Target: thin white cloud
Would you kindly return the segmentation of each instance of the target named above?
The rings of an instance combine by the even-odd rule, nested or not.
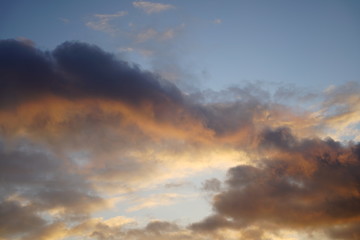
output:
[[[222,19],[221,19],[217,18],[219,19],[214,19],[213,22],[215,24],[221,24],[222,23]]]
[[[134,48],[130,47],[122,47],[117,49],[119,50],[117,51],[122,52],[133,52],[134,50]]]
[[[152,39],[156,38],[159,33],[155,29],[151,28],[150,28],[146,30],[141,32],[136,35],[136,41],[142,43],[140,42],[145,42]]]
[[[110,227],[119,227],[130,223],[134,223],[136,222],[135,219],[122,216],[117,216],[103,221],[103,223],[109,226]],[[102,220],[101,217],[100,220]]]
[[[153,55],[154,53],[154,51],[147,49],[137,49],[137,52],[141,55],[145,57],[149,57]]]
[[[153,207],[169,205],[173,204],[177,201],[176,200],[184,198],[184,196],[174,193],[166,193],[162,194],[155,194],[142,199],[136,200],[135,203],[137,204],[131,207],[126,210],[128,212],[132,212],[147,208],[153,208]]]
[[[146,42],[150,40],[165,41],[173,39],[177,34],[179,30],[180,29],[170,28],[164,31],[159,31],[153,28],[149,28],[139,32],[135,35],[135,39],[137,43],[141,43]]]
[[[161,40],[166,40],[173,39],[175,35],[175,30],[173,29],[168,29],[168,30],[162,33]]]
[[[59,18],[60,21],[66,24],[70,23],[70,20],[66,18],[61,18],[63,17]]]
[[[110,24],[110,21],[116,18],[122,17],[128,14],[126,11],[120,11],[114,14],[94,14],[94,17],[97,19],[94,21],[90,21],[86,23],[87,24],[85,25],[94,30],[105,32],[110,34],[114,34],[117,30],[115,27]]]
[[[133,1],[133,6],[142,10],[148,14],[158,13],[164,11],[175,8],[173,5],[169,4],[156,3],[144,1],[135,1],[134,3]]]
[[[120,47],[122,48],[118,48],[118,51],[122,53],[136,53],[141,55],[145,57],[149,57],[153,55],[154,53],[155,52],[147,49],[140,48],[126,47]]]
[[[125,11],[120,11],[114,14],[97,14],[93,15],[95,16],[102,19],[108,19],[120,17],[127,15],[127,12]]]

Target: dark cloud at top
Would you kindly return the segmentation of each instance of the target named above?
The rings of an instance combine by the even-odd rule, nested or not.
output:
[[[50,91],[52,87],[56,87],[52,82],[53,78],[51,66],[49,63],[48,55],[24,43],[13,40],[2,40],[0,43],[0,81],[1,85],[0,92],[0,106],[12,105],[29,98],[37,97],[38,94]]]
[[[2,40],[0,43],[0,57],[1,105],[4,106],[18,103],[23,100],[40,96],[46,94],[52,94],[59,95],[71,98],[92,97],[98,97],[113,98],[123,100],[129,103],[138,104],[144,101],[156,102],[158,104],[176,102],[181,101],[182,97],[180,92],[177,87],[170,83],[162,80],[157,76],[151,73],[142,71],[136,66],[120,60],[115,59],[113,55],[106,53],[96,46],[77,42],[66,42],[57,47],[53,52],[43,52],[21,42],[13,40]]]
[[[69,82],[65,82],[66,86],[70,86],[70,91],[74,91],[76,96],[78,90],[80,95],[82,94],[99,95],[103,97],[111,97],[118,98],[137,103],[143,100],[153,101],[159,104],[162,102],[175,101],[181,100],[181,93],[175,86],[168,82],[162,81],[156,76],[151,73],[142,71],[136,66],[123,61],[117,60],[111,55],[103,51],[97,47],[82,43],[70,42],[65,42],[54,50],[53,55],[59,65],[61,70],[65,72],[65,78],[70,77]]]
[[[110,99],[137,106],[144,104],[150,104],[155,118],[160,119],[170,119],[174,123],[178,123],[189,116],[197,121],[199,125],[214,132],[218,137],[230,135],[240,131],[248,132],[246,138],[249,143],[254,140],[255,120],[265,121],[267,117],[266,112],[273,107],[270,102],[268,93],[251,84],[243,88],[234,87],[219,93],[202,93],[189,96],[184,94],[172,83],[151,72],[143,71],[136,65],[117,59],[111,54],[105,52],[96,46],[78,42],[66,42],[57,47],[54,51],[42,51],[20,41],[12,40],[1,40],[0,46],[0,107],[12,107],[31,100],[46,98],[48,96],[56,96],[70,100],[85,99]],[[200,99],[211,99],[204,102]]]
[[[42,51],[20,41],[12,40],[1,40],[0,45],[0,81],[1,85],[0,92],[0,107],[12,107],[31,100],[37,100],[51,96],[56,96],[70,100],[85,99],[110,99],[137,106],[144,104],[152,104],[154,116],[159,119],[170,119],[177,123],[186,115],[190,115],[198,121],[204,127],[213,131],[219,136],[229,135],[242,129],[252,129],[254,119],[259,117],[269,106],[260,99],[268,98],[266,93],[251,86],[245,89],[233,88],[226,93],[218,94],[236,96],[237,100],[225,102],[204,104],[185,95],[172,83],[161,78],[155,74],[141,70],[138,66],[118,59],[113,55],[105,52],[96,46],[77,42],[66,42],[57,47],[54,51]],[[185,114],[174,110],[179,108],[185,110]]]
[[[275,229],[322,229],[328,233],[329,237],[343,236],[343,239],[356,239],[360,215],[360,144],[352,144],[345,146],[331,139],[324,140],[316,139],[297,139],[289,129],[282,128],[271,130],[265,130],[261,137],[260,146],[268,157],[257,166],[242,165],[232,168],[228,171],[227,188],[214,197],[213,206],[217,215],[216,219],[227,218],[239,224],[239,229],[254,224],[266,226]],[[221,228],[230,228],[222,220],[217,223],[206,219],[201,222],[192,225],[193,230],[204,229],[211,231]]]

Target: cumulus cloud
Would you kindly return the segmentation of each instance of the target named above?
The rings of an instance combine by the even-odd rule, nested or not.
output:
[[[144,1],[135,1],[134,3],[133,1],[133,6],[142,10],[148,14],[158,13],[161,12],[176,8],[173,5],[169,4],[156,3]]]
[[[324,140],[318,139],[299,139],[292,135],[289,129],[279,128],[281,129],[267,130],[260,134],[259,147],[266,158],[259,162],[257,166],[242,165],[229,169],[226,189],[214,197],[213,204],[216,215],[206,219],[201,222],[191,225],[194,230],[202,229],[215,230],[219,228],[226,228],[233,227],[235,223],[240,230],[250,225],[257,225],[274,230],[288,229],[309,231],[326,229],[334,238],[337,234],[345,236],[348,229],[349,237],[343,239],[353,239],[349,233],[354,230],[353,226],[358,224],[360,214],[359,175],[360,165],[359,144],[344,145],[331,139]],[[223,219],[220,221],[210,221],[213,219]]]

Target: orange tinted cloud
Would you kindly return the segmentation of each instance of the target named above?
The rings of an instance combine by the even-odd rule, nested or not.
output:
[[[240,165],[229,170],[226,188],[214,197],[213,204],[216,214],[211,218],[223,220],[213,222],[208,218],[191,226],[195,230],[204,230],[215,231],[222,228],[244,228],[249,225],[258,224],[271,230],[291,229],[302,230],[308,229],[319,230],[326,230],[335,236],[338,228],[351,230],[353,225],[358,223],[360,216],[360,195],[359,191],[360,167],[360,144],[343,145],[330,139],[326,140],[314,139],[298,139],[287,129],[266,130],[263,134],[259,145],[260,151],[268,156],[256,166]]]

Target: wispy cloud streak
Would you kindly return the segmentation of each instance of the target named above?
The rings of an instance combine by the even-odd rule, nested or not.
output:
[[[157,13],[176,8],[173,5],[169,4],[156,3],[152,2],[142,1],[135,1],[134,3],[133,1],[133,6],[142,10],[148,14],[150,14]]]
[[[85,22],[87,23],[85,25],[94,30],[101,31],[110,34],[115,34],[118,30],[117,28],[113,26],[110,22],[115,19],[121,17],[126,16],[128,13],[125,11],[120,11],[114,14],[95,14],[94,17],[97,20]]]

